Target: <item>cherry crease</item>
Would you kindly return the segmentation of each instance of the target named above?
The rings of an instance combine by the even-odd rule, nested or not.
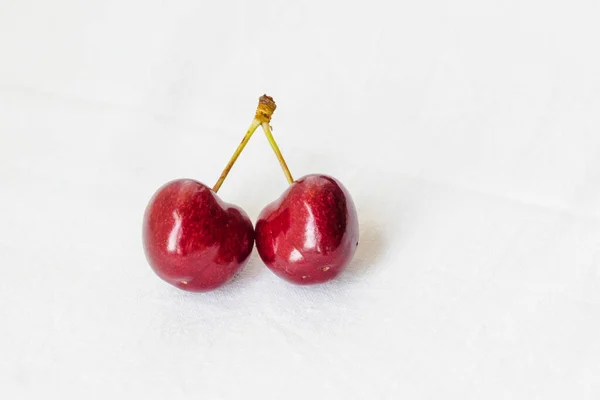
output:
[[[143,230],[143,245],[148,262],[159,277],[178,288],[190,291],[206,291],[214,289],[224,284],[238,271],[244,266],[252,250],[254,242],[254,232],[252,223],[244,211],[238,207],[224,202],[206,185],[191,179],[180,179],[169,182],[158,190],[148,204],[144,217]]]
[[[308,175],[292,183],[279,199],[264,208],[256,222],[256,246],[262,260],[275,274],[291,282],[299,284],[309,284],[325,282],[337,276],[349,263],[353,256],[358,243],[359,234],[357,213],[351,197],[343,185],[334,178],[324,175]]]

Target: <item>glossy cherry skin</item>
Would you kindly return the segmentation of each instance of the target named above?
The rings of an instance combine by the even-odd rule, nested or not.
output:
[[[265,264],[277,275],[291,282],[299,284],[311,284],[324,282],[334,278],[350,263],[358,244],[359,230],[356,208],[349,193],[339,181],[326,175],[308,175],[296,181],[284,192],[280,198],[263,209],[256,224],[256,243],[259,254]]]
[[[159,277],[178,288],[196,292],[212,290],[224,284],[238,271],[244,266],[252,250],[254,242],[254,231],[251,221],[242,209],[224,202],[209,188],[200,182],[188,179],[181,179],[167,183],[156,192],[150,201],[145,212],[143,223],[143,245],[148,262]]]

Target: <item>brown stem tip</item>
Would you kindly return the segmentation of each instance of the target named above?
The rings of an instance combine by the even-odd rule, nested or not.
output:
[[[259,98],[259,103],[256,111],[255,118],[262,122],[269,123],[272,115],[276,108],[276,105],[272,97],[268,96],[265,94]]]

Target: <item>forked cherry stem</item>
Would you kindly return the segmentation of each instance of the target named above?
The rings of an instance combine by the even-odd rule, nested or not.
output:
[[[258,126],[262,126],[268,141],[272,148],[281,166],[289,184],[295,183],[277,144],[273,137],[269,123],[272,115],[276,108],[276,104],[272,98],[266,95],[259,97],[259,103],[256,110],[255,117],[241,142],[238,146],[213,188],[214,193],[218,192],[224,181],[237,159],[256,130]]]

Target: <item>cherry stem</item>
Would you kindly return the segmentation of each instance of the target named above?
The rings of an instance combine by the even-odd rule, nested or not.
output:
[[[262,126],[268,141],[278,159],[289,184],[293,184],[294,180],[276,142],[273,137],[269,123],[273,113],[276,109],[276,105],[272,97],[264,95],[259,98],[259,103],[256,110],[255,117],[241,142],[237,148],[214,186],[212,190],[217,193],[241,153],[256,130],[258,126]]]
[[[261,121],[260,121],[255,118],[252,122],[244,137],[221,174],[219,178],[213,188],[213,192],[217,193],[237,159],[257,128],[261,125]]]
[[[288,182],[290,185],[294,183],[294,180],[285,161],[277,144],[272,134],[271,129],[269,122],[262,122],[261,125],[264,131],[268,141],[276,156],[279,162]]]

